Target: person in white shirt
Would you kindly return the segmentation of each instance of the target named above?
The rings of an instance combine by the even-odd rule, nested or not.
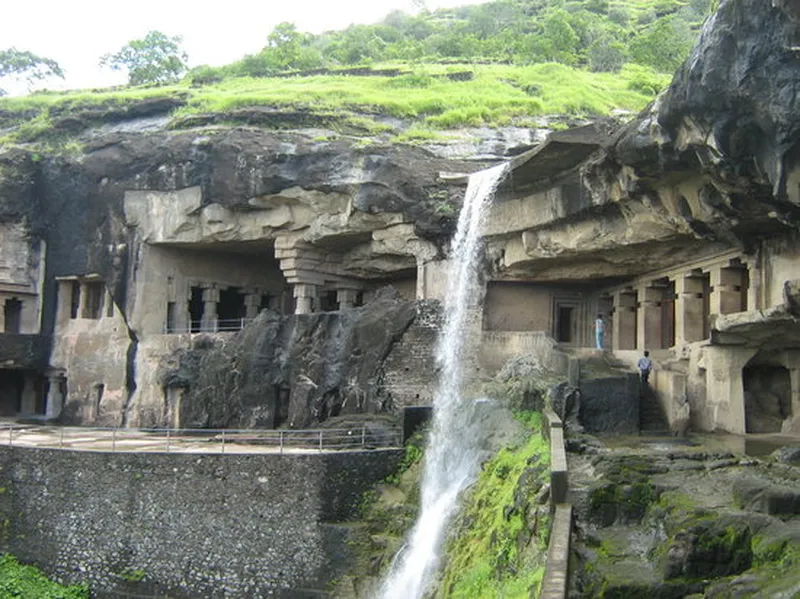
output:
[[[643,387],[647,386],[650,373],[652,369],[652,361],[649,357],[649,351],[645,350],[643,356],[639,360],[637,366],[640,372],[640,379]]]
[[[595,322],[594,326],[596,337],[596,348],[602,351],[603,345],[605,324],[603,319],[602,314],[598,314]]]

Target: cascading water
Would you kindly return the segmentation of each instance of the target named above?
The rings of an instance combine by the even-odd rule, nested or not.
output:
[[[481,234],[486,212],[498,186],[508,171],[508,164],[503,164],[471,175],[451,251],[451,264],[445,301],[445,321],[438,340],[437,359],[440,369],[440,379],[434,402],[433,424],[426,452],[421,487],[421,510],[407,543],[395,559],[390,572],[381,589],[382,599],[420,599],[437,571],[445,530],[457,507],[457,497],[477,476],[479,465],[479,445],[480,433],[472,424],[474,402],[465,400],[462,394],[464,350],[468,329],[469,309],[477,295],[476,285]]]

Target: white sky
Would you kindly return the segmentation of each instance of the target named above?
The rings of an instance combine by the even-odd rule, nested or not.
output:
[[[141,38],[150,30],[159,30],[170,36],[182,34],[191,67],[202,64],[221,65],[258,51],[265,45],[267,36],[274,26],[283,21],[295,22],[299,30],[315,33],[343,28],[352,23],[374,23],[394,9],[413,12],[411,0],[219,0],[205,3],[201,0],[131,0],[124,2],[109,0],[3,0],[0,4],[0,49],[14,47],[56,60],[66,72],[66,80],[47,81],[46,86],[51,89],[92,87],[125,83],[126,75],[98,67],[99,56],[117,50],[130,40]],[[426,0],[429,9],[481,3],[487,0]],[[24,93],[25,89],[5,84],[6,89],[13,93]]]

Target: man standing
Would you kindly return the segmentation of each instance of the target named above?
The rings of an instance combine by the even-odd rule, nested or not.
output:
[[[649,357],[649,351],[645,350],[643,356],[639,360],[637,366],[640,372],[640,377],[641,385],[643,392],[647,388],[649,376],[652,369],[652,361]]]
[[[603,319],[602,314],[598,314],[595,322],[594,326],[596,337],[596,349],[603,350],[604,332],[605,325]]]

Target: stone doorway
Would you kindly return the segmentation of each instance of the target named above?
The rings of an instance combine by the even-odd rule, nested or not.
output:
[[[554,308],[554,336],[557,342],[576,345],[579,341],[578,336],[578,322],[579,304],[572,302],[556,301]]]

